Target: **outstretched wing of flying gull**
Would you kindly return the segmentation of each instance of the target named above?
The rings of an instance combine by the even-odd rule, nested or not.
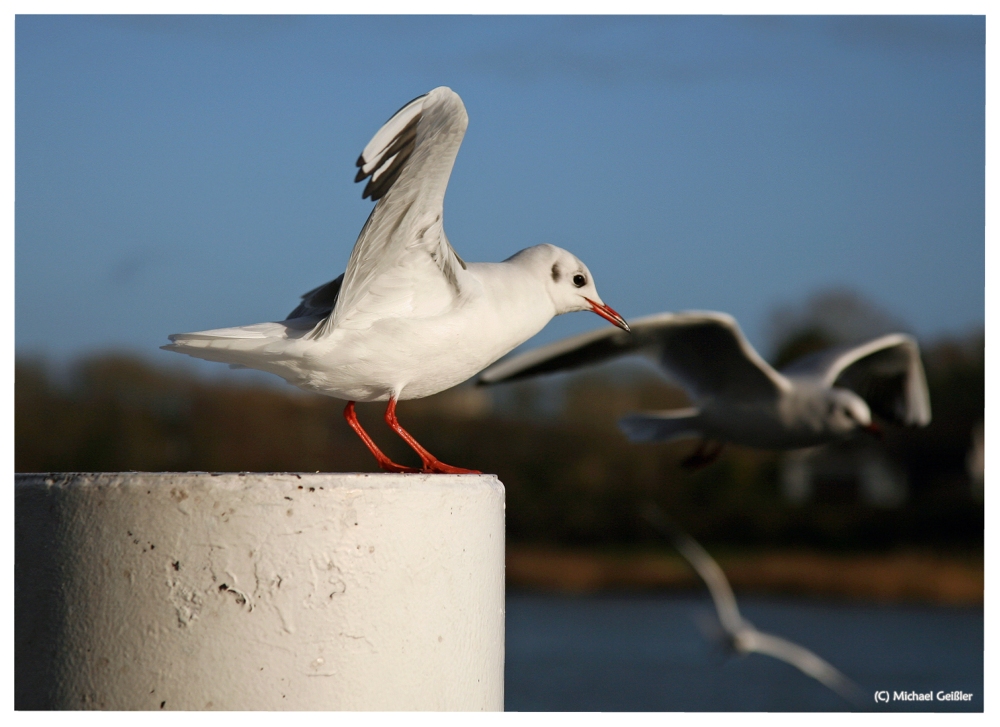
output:
[[[480,383],[489,384],[529,377],[544,373],[566,370],[601,362],[626,354],[644,354],[660,363],[666,375],[696,396],[724,396],[754,399],[771,396],[789,388],[789,382],[762,359],[745,338],[734,318],[723,313],[703,311],[661,313],[630,321],[631,334],[616,330],[599,330],[581,334],[499,362],[485,370],[478,379]]]
[[[851,389],[864,398],[876,414],[897,424],[926,426],[931,420],[931,409],[928,389],[917,343],[913,337],[902,333],[892,333],[859,345],[837,347],[806,356],[781,370],[787,376],[819,379],[825,386],[836,386]]]

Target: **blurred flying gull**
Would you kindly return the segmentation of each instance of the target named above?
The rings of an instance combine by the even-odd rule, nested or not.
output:
[[[823,684],[858,708],[864,704],[864,694],[860,687],[834,667],[808,649],[775,635],[759,631],[740,614],[733,591],[721,568],[701,545],[667,518],[657,506],[649,504],[642,514],[644,519],[671,539],[676,548],[707,585],[715,607],[722,635],[728,648],[742,655],[757,653],[773,657],[789,664]]]
[[[694,403],[690,408],[636,413],[620,419],[619,426],[633,441],[666,441],[691,436],[703,438],[696,452],[684,461],[685,466],[702,466],[716,459],[725,442],[769,449],[792,449],[818,445],[846,438],[859,429],[879,433],[871,414],[902,424],[926,426],[931,420],[929,393],[917,343],[909,334],[891,333],[858,345],[832,348],[802,357],[779,372],[766,363],[747,341],[734,318],[724,313],[694,311],[678,313],[661,313],[633,320],[629,336],[614,330],[598,330],[571,337],[494,364],[479,376],[479,384],[490,384],[575,368],[629,354],[643,354],[656,360],[667,376],[683,387]]]
[[[450,175],[469,120],[460,97],[449,88],[439,87],[401,107],[379,130],[358,157],[356,183],[368,179],[362,196],[377,201],[355,244],[345,274],[304,294],[302,302],[284,321],[174,335],[163,348],[200,358],[271,372],[304,389],[349,401],[343,415],[385,471],[418,472],[389,460],[356,420],[354,401],[388,401],[384,420],[421,457],[423,473],[476,473],[440,462],[399,425],[395,412],[397,400],[427,397],[464,381],[541,330],[556,315],[576,311],[592,311],[627,331],[625,319],[601,301],[588,268],[571,253],[548,244],[527,248],[500,263],[466,263],[453,250],[443,230],[443,202]]]

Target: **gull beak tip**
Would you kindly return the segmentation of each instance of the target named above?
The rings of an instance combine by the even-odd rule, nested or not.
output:
[[[598,303],[588,298],[584,298],[590,305],[593,312],[609,321],[614,325],[630,333],[631,329],[623,317],[608,305],[602,303]]]

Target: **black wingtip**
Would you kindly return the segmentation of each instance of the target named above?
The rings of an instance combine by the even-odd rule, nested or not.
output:
[[[362,167],[358,171],[354,180],[355,184],[365,179],[368,175],[364,171]]]
[[[363,152],[358,158],[356,162],[356,166],[358,167],[362,167],[363,166],[365,162],[363,154]]]

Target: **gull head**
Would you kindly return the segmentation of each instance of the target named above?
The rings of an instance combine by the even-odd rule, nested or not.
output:
[[[838,434],[847,435],[860,428],[877,433],[877,429],[872,421],[870,409],[865,400],[852,391],[842,388],[832,388],[826,392],[826,422],[829,429]]]
[[[556,315],[578,311],[591,311],[626,331],[631,330],[622,316],[603,302],[598,293],[592,276],[586,265],[570,252],[550,244],[542,244],[519,252],[515,257],[524,256],[524,261],[544,282],[547,291],[555,307]]]

